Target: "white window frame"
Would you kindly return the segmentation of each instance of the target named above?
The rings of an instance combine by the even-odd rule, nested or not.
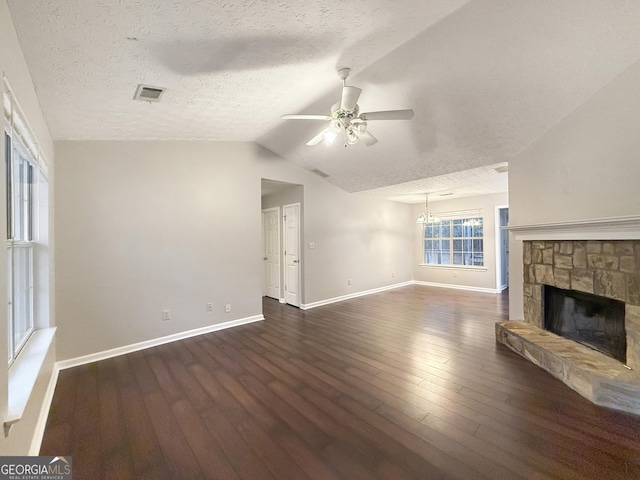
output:
[[[49,327],[49,308],[37,300],[36,276],[38,267],[35,249],[43,250],[39,245],[40,237],[40,224],[43,220],[48,226],[48,218],[41,219],[39,215],[48,215],[48,164],[20,108],[6,77],[3,77],[3,103],[5,144],[5,163],[8,152],[10,171],[5,164],[8,176],[6,180],[7,188],[7,262],[8,326],[7,330],[8,364],[12,366],[35,331]],[[16,285],[21,284],[26,295],[20,307],[27,313],[28,317],[23,323],[26,327],[19,338],[15,339],[16,325],[17,296]],[[15,166],[22,160],[29,165],[30,177],[27,187],[27,196],[17,194],[14,187],[20,184]],[[22,232],[16,222],[16,202],[27,202],[20,206],[26,215],[26,223],[22,223]],[[26,258],[26,274],[22,279],[18,277],[19,258],[16,251],[29,252],[21,258]],[[41,278],[45,282],[48,286],[48,278]],[[48,239],[48,232],[43,233]],[[50,271],[48,266],[44,271]]]
[[[468,269],[477,270],[486,270],[484,223],[484,219],[481,211],[469,211],[465,212],[453,212],[442,214],[437,214],[441,221],[422,225],[421,240],[421,252],[423,262],[419,265],[428,267],[441,268]],[[439,263],[429,263],[427,256],[428,252],[426,242],[428,241],[440,241],[448,242],[449,246],[448,257],[450,263],[440,263],[442,259],[439,259]],[[454,222],[479,222],[482,227],[482,236],[472,236],[454,237]],[[482,252],[482,265],[466,264],[458,264],[454,263],[454,255],[462,254],[462,255]],[[477,252],[473,248],[469,251],[464,251],[455,250],[454,246],[454,242],[459,241],[469,241],[473,243],[479,240],[482,244],[482,249]],[[432,236],[426,237],[427,229],[435,225],[442,226],[445,222],[449,224],[449,235],[437,237]],[[431,252],[442,252],[442,243],[439,248]],[[462,228],[473,228],[473,225],[466,225]]]
[[[9,154],[9,158],[5,160],[7,168],[7,250],[8,292],[8,361],[11,366],[35,329],[34,320],[34,263],[33,258],[35,227],[37,219],[35,178],[37,174],[37,165],[33,158],[16,135],[11,135],[12,131],[8,129],[5,139],[10,142],[10,149],[5,148],[5,155]],[[18,322],[26,328],[20,328],[20,338],[15,338]],[[20,170],[21,166],[28,166],[23,176]],[[24,255],[17,252],[27,252]]]

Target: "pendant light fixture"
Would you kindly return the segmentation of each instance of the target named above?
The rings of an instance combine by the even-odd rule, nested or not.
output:
[[[438,217],[431,213],[428,209],[428,193],[425,193],[425,211],[420,214],[416,221],[417,224],[428,224],[437,223],[441,221]]]

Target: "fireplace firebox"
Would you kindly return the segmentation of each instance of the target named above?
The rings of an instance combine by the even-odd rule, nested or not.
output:
[[[543,285],[543,328],[556,334],[576,341],[612,357],[626,364],[625,303],[614,299],[583,292],[558,288],[548,285]]]

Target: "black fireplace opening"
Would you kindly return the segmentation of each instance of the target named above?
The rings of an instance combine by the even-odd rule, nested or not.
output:
[[[562,289],[547,285],[543,285],[543,324],[545,329],[561,336],[569,338],[610,356],[626,364],[626,334],[624,321],[625,315],[625,302],[583,292]]]

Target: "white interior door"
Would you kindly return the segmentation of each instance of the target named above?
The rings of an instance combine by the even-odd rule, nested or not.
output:
[[[284,223],[284,236],[285,278],[285,303],[300,307],[300,207],[300,203],[296,204],[286,205],[283,207]]]
[[[281,248],[280,243],[280,208],[274,208],[263,210],[263,223],[264,275],[264,285],[263,294],[269,297],[280,300],[280,252]]]

